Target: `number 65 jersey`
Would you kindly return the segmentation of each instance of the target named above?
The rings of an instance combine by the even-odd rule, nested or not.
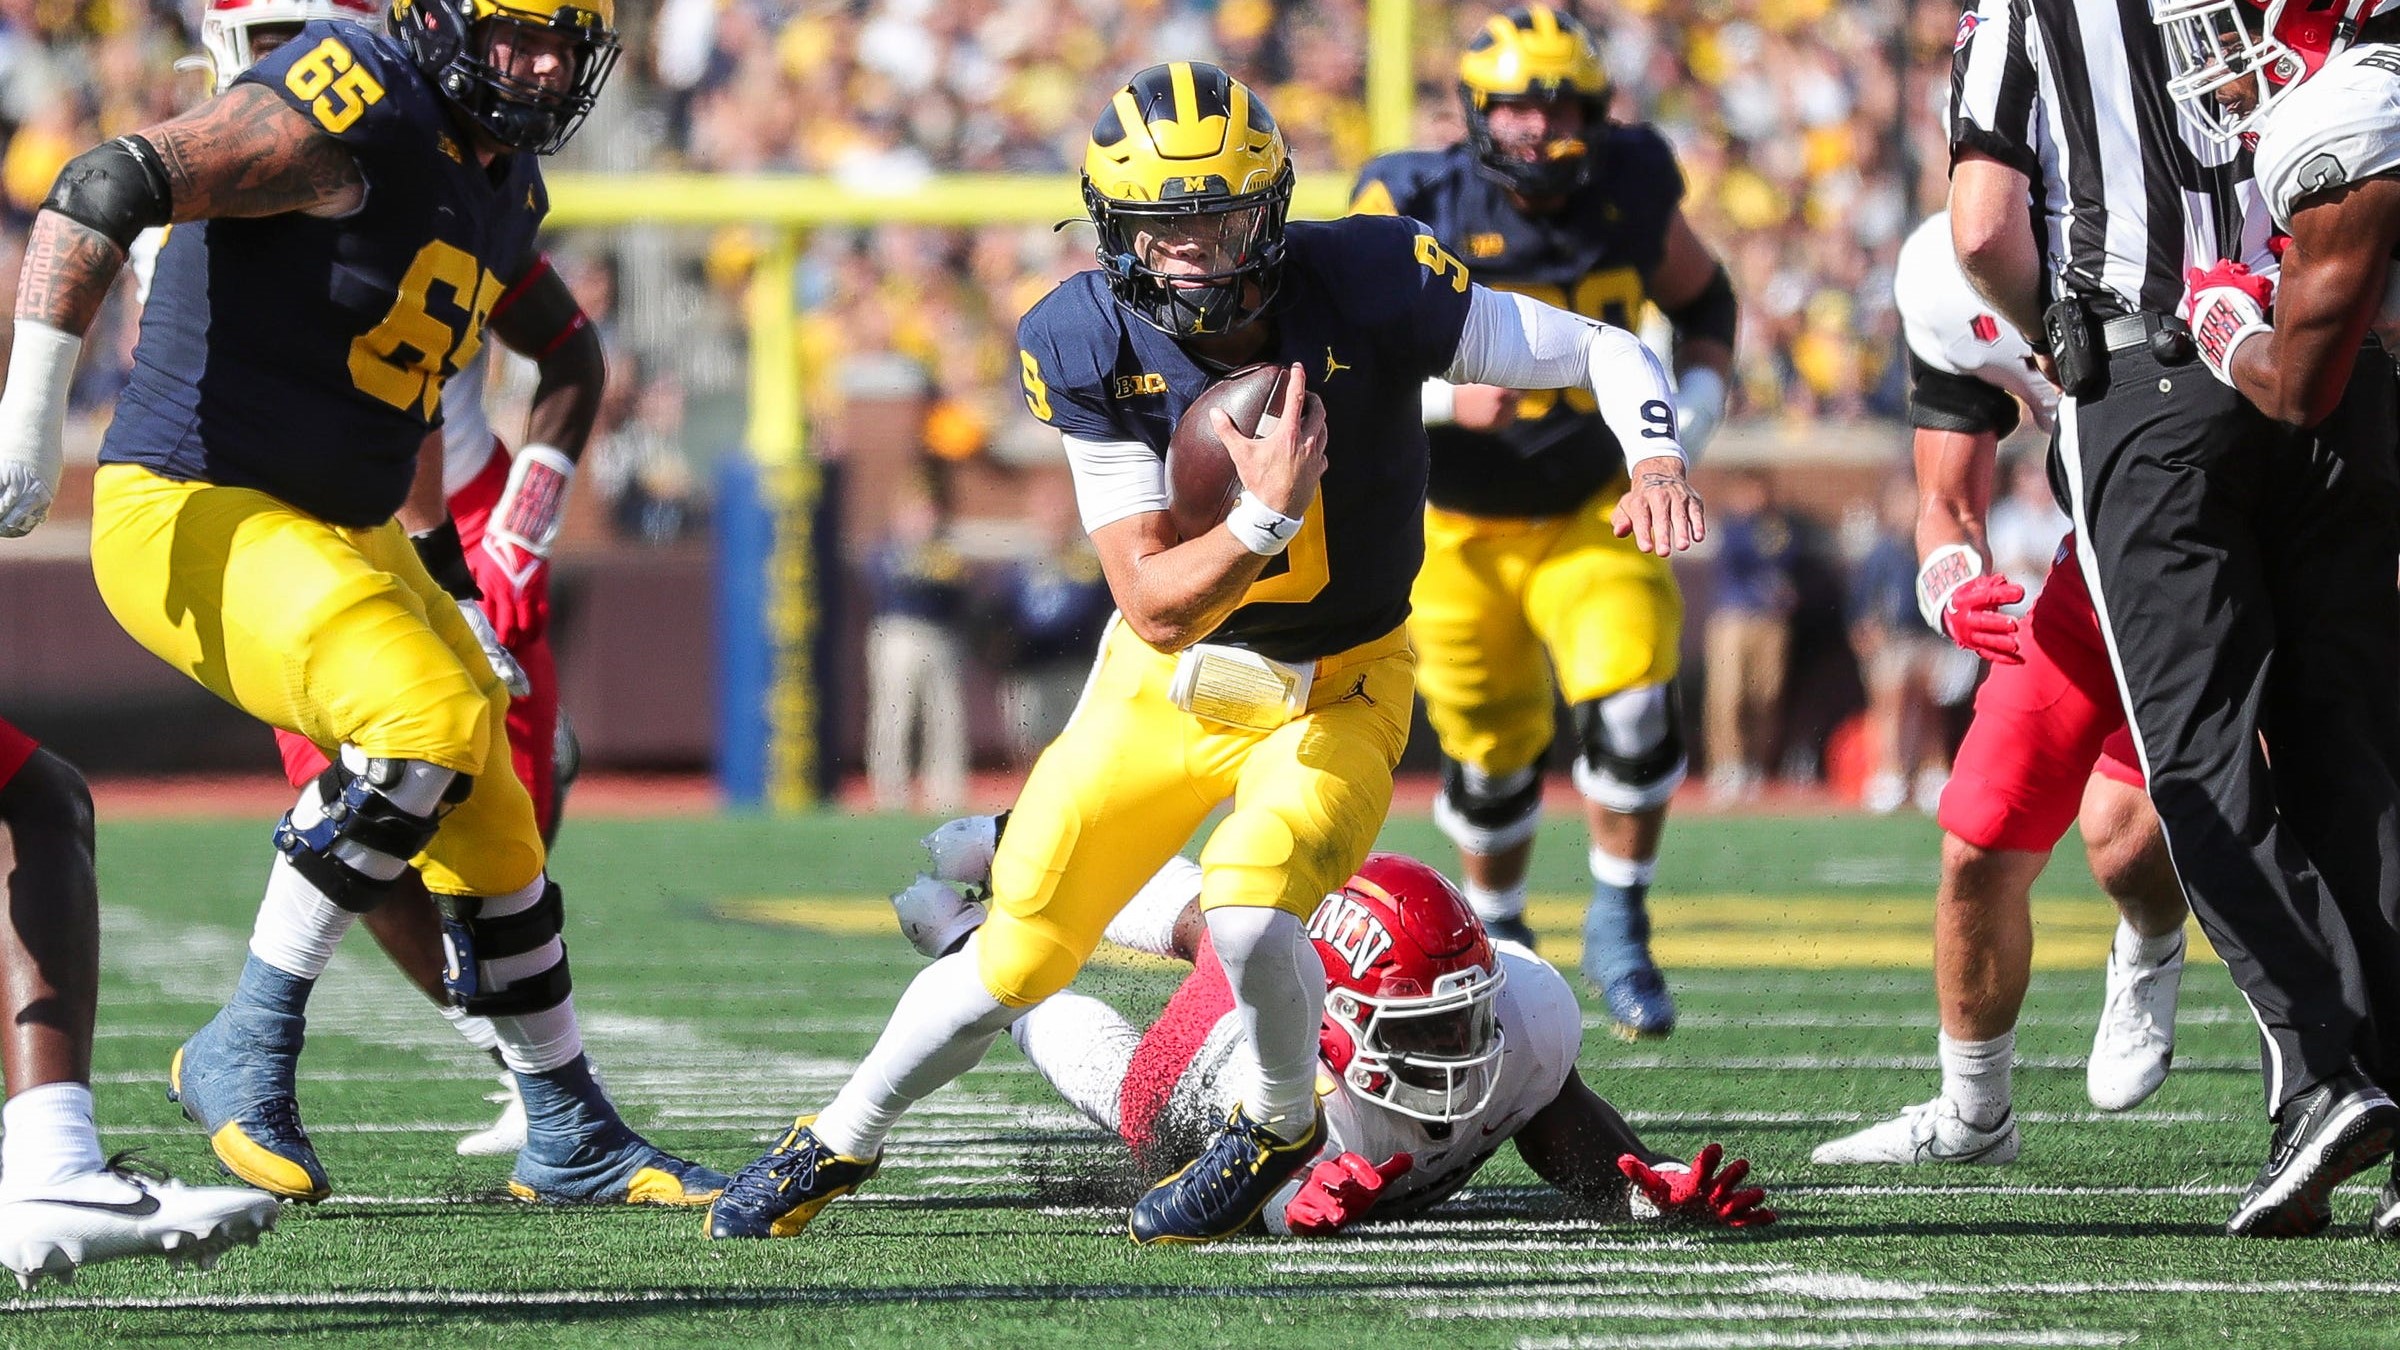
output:
[[[474,357],[494,302],[530,268],[547,198],[534,154],[510,154],[482,167],[439,96],[400,47],[380,31],[340,21],[316,21],[237,80],[265,86],[350,152],[366,184],[363,206],[339,220],[297,214],[208,220],[175,226],[160,253],[127,386],[101,450],[102,463],[137,463],[166,478],[261,490],[333,524],[366,528],[391,518],[405,497],[421,440],[439,422],[442,383]]]

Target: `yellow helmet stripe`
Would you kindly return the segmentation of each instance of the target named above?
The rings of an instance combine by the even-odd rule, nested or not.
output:
[[[1534,5],[1529,8],[1528,19],[1535,33],[1545,38],[1551,38],[1558,35],[1559,27],[1555,13],[1548,6]]]

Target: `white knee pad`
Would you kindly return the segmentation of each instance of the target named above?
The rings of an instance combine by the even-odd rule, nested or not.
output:
[[[1575,705],[1572,711],[1578,738],[1578,752],[1573,771],[1575,784],[1585,797],[1605,809],[1623,814],[1650,810],[1666,804],[1683,781],[1688,765],[1681,723],[1680,702],[1670,684],[1645,685]]]

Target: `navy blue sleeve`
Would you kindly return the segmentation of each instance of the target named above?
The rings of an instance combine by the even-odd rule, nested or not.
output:
[[[1671,146],[1652,126],[1642,124],[1611,127],[1605,172],[1610,180],[1609,206],[1622,219],[1622,235],[1637,267],[1645,273],[1657,266],[1663,254],[1667,228],[1686,195],[1687,187]]]
[[[1353,216],[1334,223],[1341,231],[1326,251],[1330,266],[1341,269],[1344,292],[1360,297],[1362,318],[1401,345],[1400,359],[1421,379],[1446,373],[1455,359],[1470,303],[1471,278],[1467,266],[1443,245],[1428,226],[1410,217]]]
[[[244,71],[235,81],[262,85],[311,119],[317,130],[364,156],[424,142],[429,130],[409,115],[410,99],[402,94],[404,83],[419,78],[394,47],[371,29],[345,21],[321,20],[309,22],[292,39]]]
[[[1100,348],[1112,339],[1112,330],[1080,300],[1078,283],[1070,280],[1029,311],[1018,326],[1021,386],[1029,409],[1036,418],[1060,432],[1090,441],[1121,441],[1135,438],[1114,419],[1105,392],[1109,358]]]
[[[1378,156],[1363,168],[1351,195],[1349,214],[1364,215],[1408,216],[1417,213],[1415,200],[1418,176],[1415,170],[1416,153],[1403,151]]]

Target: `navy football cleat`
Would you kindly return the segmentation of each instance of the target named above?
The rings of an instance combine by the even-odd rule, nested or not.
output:
[[[1321,1112],[1313,1114],[1309,1130],[1298,1140],[1286,1142],[1250,1119],[1239,1104],[1199,1157],[1156,1185],[1137,1202],[1130,1215],[1129,1232],[1136,1244],[1213,1242],[1235,1235],[1250,1224],[1285,1182],[1309,1164],[1319,1152],[1325,1134]]]
[[[1654,966],[1646,964],[1630,972],[1612,979],[1601,987],[1612,1018],[1612,1033],[1627,1042],[1665,1037],[1672,1032],[1676,1018],[1675,1006],[1661,974]]]
[[[827,1204],[856,1190],[879,1171],[881,1155],[864,1160],[838,1154],[820,1141],[810,1127],[815,1117],[801,1117],[774,1147],[735,1174],[710,1209],[708,1232],[711,1239],[792,1237],[798,1235]]]
[[[582,1057],[549,1071],[516,1075],[527,1118],[527,1140],[519,1155],[508,1190],[518,1198],[548,1204],[631,1204],[693,1207],[710,1203],[728,1182],[722,1174],[659,1149],[623,1123],[587,1059]]]
[[[208,1134],[210,1146],[224,1170],[244,1183],[286,1200],[314,1203],[331,1195],[330,1182],[298,1117],[294,1084],[302,1018],[243,1006],[227,1006],[176,1051],[170,1065],[168,1098]]]

